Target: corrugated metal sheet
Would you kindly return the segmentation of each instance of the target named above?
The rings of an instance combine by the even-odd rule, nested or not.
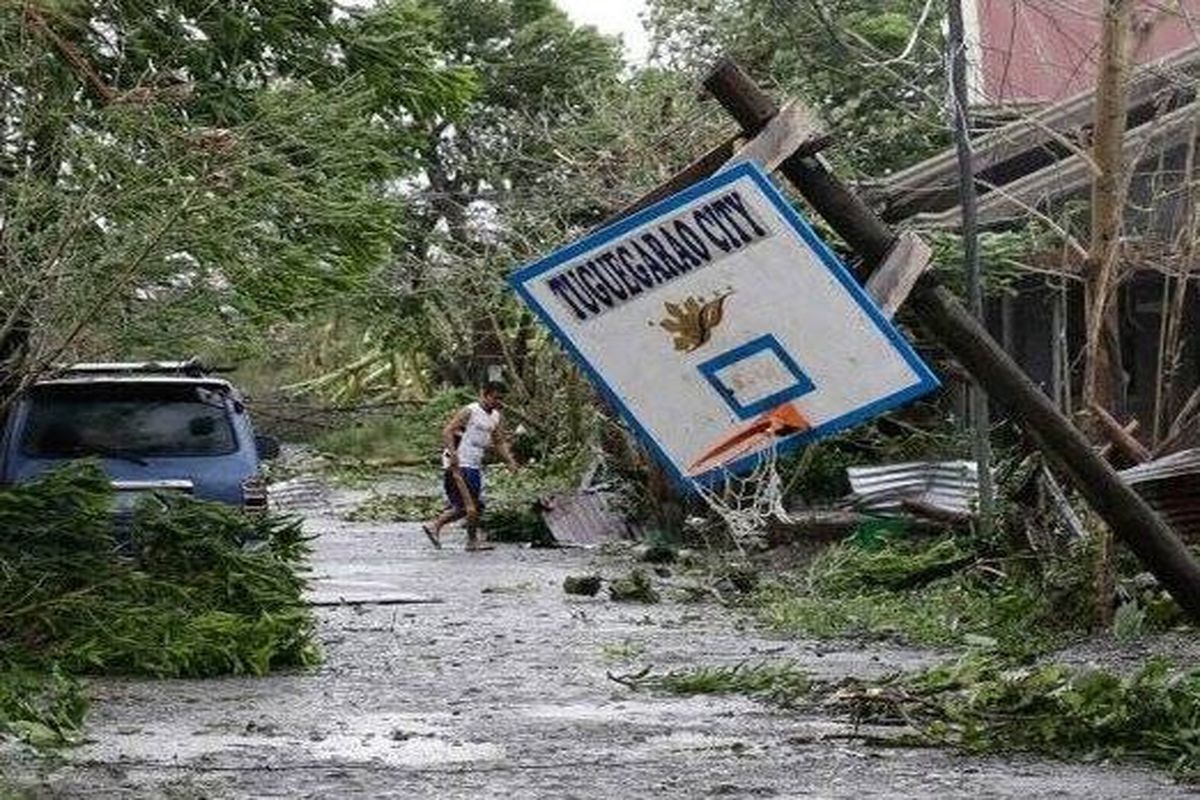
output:
[[[614,495],[606,491],[584,491],[559,494],[543,499],[542,504],[544,521],[557,542],[561,544],[590,545],[625,536],[628,530],[623,514],[617,509]]]
[[[980,224],[993,224],[1026,215],[1030,207],[1041,207],[1046,203],[1081,191],[1090,185],[1092,178],[1091,160],[1084,154],[1075,154],[1007,183],[1000,189],[989,191],[979,199],[978,216]],[[1191,103],[1158,118],[1153,123],[1138,127],[1126,133],[1122,145],[1123,157],[1132,162],[1148,153],[1153,155],[1185,142],[1193,130],[1198,104]],[[917,214],[911,219],[922,228],[957,229],[962,223],[962,206],[955,206],[943,211]]]
[[[978,466],[973,461],[950,461],[946,462],[911,462],[892,465],[848,468],[847,472],[852,490],[851,501],[858,509],[878,513],[890,513],[899,511],[904,500],[916,500],[950,511],[961,513],[973,513],[978,499]]]
[[[978,470],[974,461],[953,461],[949,462],[913,462],[882,466],[854,467],[847,470],[852,490],[850,501],[860,510],[877,513],[897,513],[904,500],[918,500],[944,509],[961,513],[973,513],[978,497]],[[1184,539],[1200,543],[1200,448],[1178,453],[1122,471],[1120,475],[1161,514]]]
[[[1055,140],[1061,137],[1071,138],[1094,119],[1095,87],[1089,86],[1085,91],[1069,99],[975,136],[972,141],[974,173],[990,184],[1001,185],[1061,158],[1055,152]],[[867,200],[878,207],[887,221],[899,221],[919,212],[939,212],[958,204],[958,154],[952,147],[928,159],[884,177],[861,181],[856,184]],[[1155,124],[1156,119],[1177,106],[1172,102],[1163,105],[1163,99],[1178,95],[1180,104],[1191,100],[1200,71],[1200,51],[1191,49],[1165,61],[1136,70],[1130,78],[1127,89],[1131,116],[1127,123],[1129,132],[1145,124]]]
[[[1124,470],[1119,474],[1127,482],[1174,527],[1181,537],[1193,542],[1200,541],[1200,449],[1191,449]]]

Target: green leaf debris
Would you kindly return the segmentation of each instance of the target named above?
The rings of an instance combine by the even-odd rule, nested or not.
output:
[[[232,674],[262,675],[275,668],[308,666],[318,661],[311,614],[302,602],[304,579],[300,573],[308,548],[298,520],[267,515],[257,516],[180,496],[155,496],[138,507],[123,546],[112,515],[113,497],[108,480],[94,464],[79,463],[54,471],[38,481],[0,491],[0,719],[0,732],[40,744],[69,741],[78,731],[87,704],[74,676],[104,674],[145,675],[159,677],[203,677]]]

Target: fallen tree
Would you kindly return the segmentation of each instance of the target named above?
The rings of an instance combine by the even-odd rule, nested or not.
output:
[[[40,744],[68,741],[81,723],[86,704],[72,676],[103,674],[192,677],[238,674],[260,675],[276,668],[314,664],[318,654],[312,639],[313,619],[302,601],[304,580],[300,573],[308,549],[298,520],[265,515],[257,516],[181,496],[158,496],[141,503],[126,534],[119,533],[114,520],[112,487],[94,464],[78,463],[52,473],[37,482],[0,492],[0,731]]]

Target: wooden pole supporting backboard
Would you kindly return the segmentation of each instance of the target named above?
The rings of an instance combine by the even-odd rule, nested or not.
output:
[[[1013,410],[1017,420],[1071,479],[1074,485],[1112,530],[1128,546],[1194,621],[1200,621],[1200,565],[1172,530],[1130,486],[1123,482],[1111,466],[1094,452],[1089,442],[952,294],[928,272],[915,285],[908,302],[917,319],[965,367],[984,390]],[[865,281],[886,258],[896,244],[897,234],[816,158],[799,153],[782,162],[781,171],[811,205],[862,258],[859,277]],[[733,61],[721,59],[706,78],[705,86],[749,136],[754,136],[778,114],[778,106]]]

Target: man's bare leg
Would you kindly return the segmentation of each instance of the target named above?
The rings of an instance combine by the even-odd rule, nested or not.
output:
[[[479,545],[478,530],[478,514],[468,514],[466,523],[467,539],[466,549],[478,549]]]
[[[488,544],[479,523],[479,519],[477,515],[468,515],[467,522],[467,539],[466,550],[487,550],[494,549],[492,545]]]
[[[435,547],[441,548],[440,535],[440,531],[445,525],[450,524],[466,516],[465,512],[454,507],[450,507],[445,510],[431,523],[423,524],[422,529]]]
[[[467,516],[465,512],[454,507],[450,507],[445,510],[433,521],[432,526],[435,533],[439,533],[443,527]]]

